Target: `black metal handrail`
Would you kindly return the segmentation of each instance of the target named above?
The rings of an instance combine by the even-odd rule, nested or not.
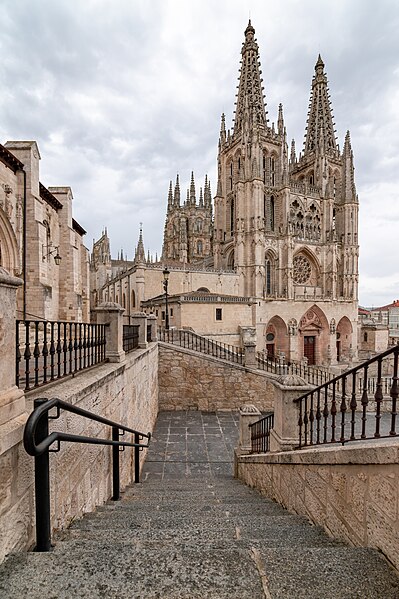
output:
[[[396,430],[397,400],[399,394],[398,375],[399,345],[394,347],[347,371],[294,400],[299,406],[299,416],[298,420],[299,434],[299,448],[308,446],[338,442],[344,444],[349,441],[395,437],[399,434]],[[384,400],[383,387],[383,362],[387,358],[387,367],[391,369],[390,407],[385,410],[388,414],[389,424],[389,430],[381,431],[382,408]],[[376,368],[376,378],[374,398],[375,404],[375,413],[370,416],[368,411],[370,402],[369,397],[369,374],[374,364]],[[361,408],[361,417],[356,419],[358,406]],[[346,418],[349,411],[350,419]],[[393,364],[388,363],[393,358]]]
[[[274,413],[270,413],[265,416],[256,422],[249,425],[250,430],[251,444],[251,453],[267,453],[270,449],[270,433],[274,425]]]
[[[186,349],[190,349],[214,357],[243,365],[244,355],[242,348],[204,337],[192,331],[172,329],[159,329],[158,340],[176,345]]]
[[[138,484],[140,475],[139,466],[139,452],[150,445],[151,433],[144,433],[102,417],[57,398],[50,399],[35,399],[34,404],[34,410],[30,415],[25,425],[23,441],[26,452],[35,458],[35,493],[36,515],[36,551],[49,551],[51,547],[49,453],[60,451],[60,442],[72,442],[88,444],[111,445],[113,449],[112,453],[113,475],[113,489],[112,500],[120,500],[119,451],[119,447],[134,447],[134,462],[135,472],[134,481]],[[73,413],[108,426],[112,428],[112,439],[108,439],[71,434],[58,431],[49,432],[49,419],[58,419],[62,410]],[[119,437],[127,432],[134,435],[134,442],[121,441]],[[55,407],[57,413],[53,416],[49,416],[49,411]],[[50,447],[57,442],[57,448],[51,451]],[[146,444],[139,442],[144,439],[148,440]]]
[[[105,350],[106,346],[105,325],[100,324],[59,321],[23,320],[16,320],[16,386],[22,386],[26,391],[75,373],[87,368],[105,361]]]

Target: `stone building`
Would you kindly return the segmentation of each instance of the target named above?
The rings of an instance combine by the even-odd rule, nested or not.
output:
[[[89,290],[88,267],[89,255],[83,241],[85,231],[72,216],[72,191],[70,187],[45,187],[40,181],[39,166],[40,154],[36,141],[10,141],[0,147],[0,266],[23,280],[23,285],[18,292],[18,317],[29,319],[68,320],[89,321]]]
[[[205,176],[204,192],[200,187],[199,199],[197,204],[194,176],[192,171],[190,187],[187,191],[187,198],[181,206],[179,175],[177,175],[174,193],[172,189],[172,182],[170,182],[162,255],[164,260],[169,260],[192,263],[212,256],[212,240],[213,232],[212,203],[210,183]]]
[[[213,232],[210,226],[212,215],[209,183],[206,179],[204,198],[197,203],[193,176],[186,202],[181,206],[179,179],[173,192],[171,183],[169,189],[162,260],[154,265],[142,261],[106,283],[99,291],[101,297],[121,296],[125,288],[134,291],[137,307],[162,293],[162,270],[166,264],[170,272],[169,293],[180,294],[207,288],[209,292],[256,299],[256,323],[258,349],[267,349],[269,354],[283,353],[291,360],[307,359],[311,363],[352,361],[357,351],[358,245],[358,201],[354,179],[353,151],[348,131],[341,151],[337,142],[324,63],[319,54],[313,76],[303,152],[297,155],[294,140],[288,145],[282,104],[278,106],[277,125],[269,121],[264,98],[258,46],[253,25],[248,22],[241,54],[241,64],[234,122],[231,129],[226,127],[226,118],[222,115],[217,157],[218,179],[213,211]],[[230,329],[244,325],[237,313],[229,325]],[[200,218],[202,227],[195,225]],[[215,323],[215,336],[219,326]]]

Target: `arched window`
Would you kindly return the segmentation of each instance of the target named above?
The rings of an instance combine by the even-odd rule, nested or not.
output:
[[[202,255],[203,249],[203,245],[202,241],[197,241],[197,253],[198,255]]]
[[[202,232],[203,224],[203,223],[202,219],[198,218],[195,223],[195,231],[198,232]]]
[[[263,155],[263,181],[265,185],[266,183],[266,157],[267,156]]]
[[[275,203],[274,196],[267,197],[269,196],[264,195],[264,213],[265,225],[266,231],[274,231],[275,227]]]
[[[233,188],[233,163],[230,163],[230,173],[229,178],[230,190],[234,189]]]
[[[272,157],[270,159],[270,184],[272,187],[275,186],[276,182],[275,162],[275,159],[276,158]]]
[[[230,210],[230,231],[232,235],[234,231],[234,221],[235,217],[234,212],[234,198],[231,199]]]
[[[126,308],[126,297],[125,293],[123,293],[122,298],[122,307],[125,308]]]
[[[266,283],[265,287],[266,291],[266,295],[271,295],[272,291],[272,275],[271,262],[269,258],[266,261],[265,269],[266,275]]]
[[[314,185],[314,177],[313,173],[312,173],[309,178],[309,183],[310,185]]]
[[[131,306],[133,309],[136,305],[135,291],[133,289],[131,292]]]

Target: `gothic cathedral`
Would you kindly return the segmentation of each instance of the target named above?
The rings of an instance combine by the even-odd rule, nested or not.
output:
[[[186,199],[181,202],[179,176],[173,190],[172,181],[169,188],[162,257],[159,264],[142,264],[141,280],[148,280],[139,295],[142,302],[154,296],[154,281],[166,264],[171,270],[171,292],[175,294],[193,292],[200,288],[217,295],[226,294],[225,301],[235,295],[243,302],[251,300],[254,307],[251,325],[256,327],[259,348],[267,349],[269,356],[280,352],[292,360],[307,358],[309,363],[333,363],[352,360],[357,352],[358,246],[358,201],[354,180],[353,155],[348,131],[341,152],[336,139],[326,73],[320,55],[315,65],[303,151],[297,155],[294,140],[288,145],[282,105],[278,108],[277,124],[269,122],[263,91],[258,44],[253,27],[249,21],[241,53],[241,65],[233,126],[229,130],[222,114],[217,160],[218,181],[212,210],[210,181],[206,178],[197,200],[193,174]],[[203,327],[198,306],[196,331],[209,335],[209,318],[204,316]],[[236,310],[229,326],[237,332],[242,324]],[[105,297],[117,297],[110,283]],[[215,321],[213,334],[217,334],[219,325]]]

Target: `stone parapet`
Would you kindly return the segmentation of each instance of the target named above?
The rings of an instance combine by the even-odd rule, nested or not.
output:
[[[382,551],[399,571],[399,442],[395,440],[382,440],[378,442],[355,442],[344,447],[336,446],[258,455],[235,455],[235,472],[237,477],[250,486],[255,488],[293,512],[303,515],[324,528],[330,535],[339,540],[349,541],[353,545],[377,548]]]
[[[237,410],[244,404],[253,404],[258,410],[273,411],[275,391],[272,381],[275,376],[261,371],[257,371],[204,354],[167,344],[159,343],[159,404],[161,410],[173,410],[198,409],[207,411],[222,410]]]
[[[97,324],[102,324],[106,325],[106,348],[105,357],[110,362],[122,362],[125,358],[125,353],[123,349],[123,316],[124,310],[119,304],[112,302],[104,302],[95,309]]]

